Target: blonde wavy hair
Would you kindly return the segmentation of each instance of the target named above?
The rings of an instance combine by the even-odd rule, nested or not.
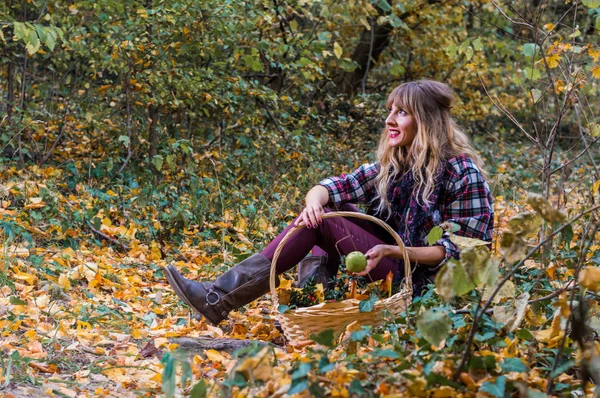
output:
[[[471,158],[482,172],[482,161],[471,146],[469,138],[458,126],[451,116],[450,111],[456,98],[454,91],[446,84],[430,80],[420,80],[402,84],[394,89],[389,96],[386,104],[389,109],[394,105],[414,117],[417,125],[417,133],[410,147],[392,147],[388,145],[389,135],[386,126],[380,138],[377,154],[380,169],[375,181],[378,204],[376,211],[382,215],[386,210],[391,216],[391,207],[388,197],[388,187],[408,172],[412,172],[415,182],[413,194],[420,205],[430,205],[429,198],[434,190],[435,180],[439,173],[443,172],[445,161],[453,157],[464,154]]]

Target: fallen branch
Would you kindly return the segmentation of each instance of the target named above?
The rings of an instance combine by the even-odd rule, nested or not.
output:
[[[261,347],[268,345],[266,342],[257,340],[245,340],[229,338],[218,338],[200,337],[196,338],[182,337],[168,339],[172,343],[178,344],[179,348],[191,356],[199,354],[204,355],[204,351],[211,349],[218,351],[224,351],[230,353],[234,352],[236,350],[247,347],[253,344],[256,344]]]
[[[124,251],[129,252],[130,248],[126,245],[98,230],[94,228],[92,224],[87,220],[86,221],[86,222],[88,226],[91,230],[93,232],[103,239],[108,241],[122,248]]]

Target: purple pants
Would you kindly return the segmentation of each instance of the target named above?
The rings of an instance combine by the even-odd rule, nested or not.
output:
[[[322,220],[321,224],[316,228],[305,227],[298,231],[286,242],[277,262],[277,273],[280,274],[290,269],[300,262],[311,250],[313,256],[328,256],[327,265],[336,271],[340,263],[340,253],[344,255],[357,250],[365,253],[374,246],[380,244],[393,244],[393,239],[385,230],[381,229],[375,224],[363,219],[347,217],[337,217]],[[398,270],[398,260],[391,258],[383,258],[371,272],[368,276],[373,280],[384,279],[390,271],[395,275]],[[276,249],[281,241],[295,223],[290,223],[261,253],[270,260],[272,260]],[[353,211],[359,212],[357,208],[351,205],[346,205],[342,208],[336,210]],[[334,211],[326,208],[324,212]]]

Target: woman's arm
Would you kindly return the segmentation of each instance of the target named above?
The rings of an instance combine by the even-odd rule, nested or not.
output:
[[[446,250],[444,246],[432,246],[428,247],[406,247],[409,262],[433,267],[439,265],[445,258],[446,254]],[[384,257],[403,258],[403,253],[399,246],[395,245],[389,245],[381,244],[373,247],[365,254],[367,258],[367,266],[364,271],[356,274],[357,276],[366,276],[370,271],[376,267],[380,260]]]

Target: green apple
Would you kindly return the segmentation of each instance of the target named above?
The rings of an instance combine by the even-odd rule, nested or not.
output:
[[[364,254],[359,251],[353,251],[346,256],[345,261],[346,267],[349,272],[361,272],[366,268],[367,264],[367,260]]]

